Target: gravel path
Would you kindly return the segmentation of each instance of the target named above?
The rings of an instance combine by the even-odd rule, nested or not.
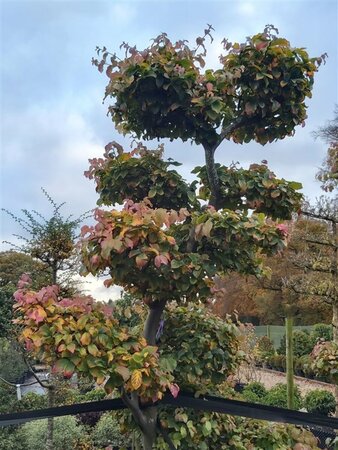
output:
[[[245,383],[252,381],[258,381],[262,383],[265,387],[269,389],[278,383],[286,383],[286,374],[282,372],[266,369],[257,368],[254,373],[250,372],[250,375],[245,369],[241,372],[240,377],[240,381]],[[332,392],[334,395],[334,385],[318,381],[300,377],[296,376],[294,378],[296,383],[300,390],[302,395],[306,394],[310,391],[316,389],[326,390]]]

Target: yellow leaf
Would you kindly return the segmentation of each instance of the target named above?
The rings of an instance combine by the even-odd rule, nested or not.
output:
[[[89,333],[87,332],[85,332],[82,336],[80,340],[80,341],[82,345],[89,345],[91,341],[91,337]]]
[[[139,389],[142,384],[142,372],[139,370],[134,370],[131,377],[131,386],[133,390],[135,390]]]

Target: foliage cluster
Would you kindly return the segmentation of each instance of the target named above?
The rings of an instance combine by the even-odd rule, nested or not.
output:
[[[323,341],[317,343],[314,348],[311,354],[311,366],[315,373],[320,376],[324,376],[331,380],[333,383],[338,384],[338,344],[333,341],[327,342]]]
[[[306,329],[305,331],[299,330],[295,330],[293,333],[293,350],[294,356],[298,358],[302,356],[309,355],[313,349],[314,343],[314,339]],[[282,355],[286,355],[286,339],[285,334],[281,341],[280,346],[277,350],[278,354]]]
[[[330,392],[323,390],[318,389],[309,392],[304,399],[304,405],[309,413],[315,413],[320,414],[327,415],[331,414],[335,412],[336,405],[336,401],[334,395]]]
[[[115,103],[107,108],[118,130],[126,134],[131,132],[146,139],[161,138],[192,140],[198,143],[206,142],[214,146],[218,139],[217,129],[221,127],[226,130],[236,117],[242,126],[227,133],[226,137],[240,143],[254,140],[263,144],[292,134],[296,125],[301,124],[306,118],[304,99],[311,96],[313,77],[323,58],[310,58],[304,49],[292,47],[287,40],[276,36],[278,32],[274,27],[268,25],[264,31],[248,39],[242,44],[223,41],[225,54],[220,57],[221,69],[201,71],[205,64],[204,57],[206,53],[205,41],[207,36],[212,39],[210,25],[204,36],[196,39],[197,47],[191,51],[186,41],[171,42],[165,33],[154,39],[151,46],[141,51],[124,43],[125,59],[120,59],[114,54],[109,53],[105,47],[96,51],[102,60],[92,59],[101,73],[106,68],[106,74],[109,79],[105,97],[113,98]]]
[[[251,402],[257,403],[284,408],[287,408],[287,388],[286,384],[279,383],[272,387],[271,389],[267,390],[262,383],[258,382],[253,382],[244,387],[243,394],[242,394],[245,400]],[[294,390],[295,404],[295,409],[299,410],[302,408],[303,402],[299,389],[295,386]]]
[[[251,210],[256,213],[263,213],[274,219],[291,219],[291,212],[300,208],[302,198],[302,194],[295,192],[303,187],[301,183],[293,182],[289,182],[283,179],[277,179],[274,173],[268,169],[267,164],[253,164],[247,169],[241,168],[234,164],[229,167],[223,166],[220,164],[215,164],[215,168],[217,172],[220,184],[221,193],[220,207],[236,210],[238,209]],[[201,167],[197,166],[193,171],[197,175],[200,180],[199,197],[206,201],[210,196],[210,186],[206,166]]]
[[[15,382],[19,380],[27,370],[27,367],[23,359],[22,354],[19,350],[16,342],[5,338],[0,338],[0,376],[7,381],[11,382]]]
[[[55,372],[61,372],[69,377],[75,371],[91,376],[98,384],[104,384],[106,390],[111,390],[116,387],[123,386],[130,392],[138,390],[145,399],[160,397],[165,390],[170,387],[171,376],[159,367],[158,355],[156,347],[148,346],[144,338],[139,337],[139,333],[118,327],[118,322],[112,316],[112,310],[107,306],[96,302],[90,297],[67,299],[58,298],[58,286],[50,286],[37,292],[29,290],[29,278],[25,275],[21,278],[19,290],[15,293],[17,318],[15,323],[25,326],[20,337],[26,348],[51,366]]]

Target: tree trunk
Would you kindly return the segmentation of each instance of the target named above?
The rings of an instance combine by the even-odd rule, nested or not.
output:
[[[333,312],[332,318],[333,336],[333,342],[337,344],[338,346],[338,303],[334,302],[332,306]],[[335,417],[338,417],[338,385],[335,385],[335,396],[336,404]]]
[[[214,153],[216,149],[211,146],[203,142],[203,146],[205,153],[206,169],[211,193],[209,203],[211,205],[217,210],[219,209],[220,189],[219,180],[217,172],[215,166]]]
[[[47,419],[47,431],[46,446],[46,450],[53,450],[54,448],[53,444],[54,424],[54,419],[55,418],[51,417]],[[54,407],[55,401],[55,396],[54,387],[49,387],[47,392],[48,402],[48,407],[50,408]]]
[[[334,286],[337,286],[338,278],[337,270],[338,260],[338,241],[337,226],[336,222],[332,222],[332,229],[335,246],[334,248],[334,252],[332,264],[333,272],[333,282]],[[338,302],[335,298],[332,305],[332,320],[333,342],[338,345]],[[336,405],[335,416],[338,417],[338,384],[335,387],[335,395]],[[338,448],[338,442],[337,445]]]
[[[152,450],[154,444],[156,439],[157,424],[158,406],[152,406],[142,409],[140,408],[139,399],[135,391],[129,395],[123,393],[122,397],[126,405],[130,410],[136,422],[139,426],[142,432],[143,438],[142,438],[144,450]],[[144,327],[144,336],[148,344],[153,346],[156,345],[156,336],[160,321],[166,302],[164,299],[159,301],[155,301],[150,304],[147,318]]]
[[[163,299],[152,303],[149,307],[149,312],[145,323],[144,330],[144,336],[146,340],[149,345],[156,345],[156,335],[160,322],[161,317],[166,303]],[[152,449],[156,439],[156,425],[157,421],[158,407],[154,406],[155,407],[150,407],[144,410],[143,413],[146,423],[146,430],[142,430],[143,432],[143,444],[144,450],[150,450]]]
[[[287,312],[287,316],[285,320],[286,330],[286,360],[287,382],[287,407],[290,409],[294,409],[294,378],[293,355],[293,318],[291,314]]]

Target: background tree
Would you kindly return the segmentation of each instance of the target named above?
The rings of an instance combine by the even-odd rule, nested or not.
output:
[[[10,328],[12,327],[12,319],[13,295],[17,288],[17,283],[20,277],[24,273],[30,273],[34,281],[33,288],[38,289],[51,282],[51,272],[46,269],[45,265],[33,259],[30,255],[14,251],[7,251],[3,252],[0,252],[0,318],[0,337],[8,337]]]
[[[1,282],[9,295],[13,294],[13,276],[18,277],[17,282],[22,274],[26,272],[25,279],[31,279],[30,275],[34,277],[35,288],[50,284],[54,286],[57,282],[65,294],[72,295],[78,292],[78,286],[73,277],[78,266],[75,248],[75,242],[79,225],[86,215],[82,215],[77,219],[63,217],[60,211],[64,203],[56,204],[46,191],[42,189],[53,209],[51,218],[47,219],[36,211],[22,210],[24,217],[18,217],[10,211],[2,210],[13,218],[23,229],[25,235],[14,235],[22,244],[6,243],[12,246],[17,251],[4,253],[2,257],[2,265]],[[43,381],[36,375],[30,362],[28,352],[24,358],[29,369],[35,377],[37,382],[48,391],[48,404],[51,408],[54,404],[55,383],[51,373],[48,381]],[[53,450],[53,417],[48,420],[46,449]],[[16,266],[10,278],[9,275],[13,262]],[[13,299],[7,297],[6,304]],[[29,269],[20,273],[20,269]],[[21,268],[19,263],[21,260]]]
[[[277,31],[271,26],[241,44],[223,41],[226,53],[220,59],[220,69],[203,71],[206,39],[212,39],[210,25],[202,37],[197,38],[195,50],[191,50],[184,41],[172,43],[165,34],[160,35],[149,48],[141,51],[124,43],[125,57],[121,59],[104,48],[96,50],[103,60],[92,60],[100,71],[105,67],[109,82],[106,89],[106,97],[114,98],[114,104],[109,107],[109,112],[118,130],[144,139],[163,138],[189,140],[203,146],[206,164],[193,170],[198,179],[190,185],[171,167],[179,165],[175,161],[163,159],[163,147],[150,151],[141,143],[129,153],[115,142],[107,144],[104,158],[92,160],[87,176],[95,179],[100,205],[123,204],[123,208],[108,211],[96,209],[95,215],[96,225],[82,228],[82,248],[83,274],[110,273],[105,285],[118,284],[144,304],[147,310],[142,339],[120,328],[113,317],[106,315],[102,307],[89,300],[59,300],[56,290],[49,288],[39,293],[30,291],[25,279],[16,295],[19,322],[26,326],[25,341],[59,370],[86,372],[103,384],[109,374],[105,388],[119,387],[124,401],[142,433],[144,450],[154,448],[158,423],[158,407],[154,404],[142,409],[142,403],[158,400],[168,388],[177,396],[178,387],[174,381],[182,369],[176,369],[156,346],[163,312],[167,304],[167,314],[171,313],[170,305],[174,302],[174,311],[188,317],[189,310],[180,309],[191,303],[198,305],[210,297],[215,277],[232,271],[247,274],[263,275],[262,254],[275,254],[285,247],[286,229],[272,219],[290,219],[293,210],[299,209],[301,196],[297,191],[302,185],[277,178],[264,163],[244,169],[232,165],[227,167],[214,163],[215,151],[226,138],[241,143],[253,140],[263,144],[292,135],[297,124],[303,123],[306,115],[305,98],[311,96],[313,76],[323,58],[309,58],[305,50],[291,47],[289,42],[276,36]],[[205,442],[205,449],[218,441],[217,433],[212,433],[213,421],[198,417],[205,426],[186,435],[184,443]],[[232,369],[223,359],[214,371]],[[204,345],[219,346],[219,338]],[[172,330],[178,333],[181,325],[173,323]],[[186,374],[192,390],[197,386]],[[169,419],[161,425],[170,428]],[[200,183],[198,198],[195,190]],[[208,367],[212,379],[214,370]]]
[[[323,164],[315,177],[322,183],[323,190],[327,192],[331,192],[337,187],[338,183],[338,107],[336,106],[334,114],[335,115],[333,120],[328,122],[325,126],[320,128],[315,134],[316,137],[319,137],[325,141],[329,144],[329,146],[326,157],[323,162]]]
[[[305,261],[314,261],[317,257],[313,249],[305,240],[328,238],[328,229],[325,224],[304,217],[292,220],[288,226],[288,246],[282,253],[265,258],[265,266],[271,270],[268,278],[258,279],[253,276],[232,275],[218,280],[218,288],[214,295],[215,299],[213,310],[219,314],[231,313],[236,309],[241,320],[248,320],[257,324],[266,324],[283,325],[285,315],[285,300],[282,293],[286,281],[295,287],[298,293],[294,297],[293,304],[295,315],[294,319],[296,325],[310,325],[320,322],[327,323],[331,322],[332,313],[331,300],[325,297],[326,289],[321,290],[323,301],[319,301],[314,288],[323,285],[324,275],[322,271],[319,275],[322,279],[318,281],[318,274],[307,270],[304,274],[304,267]]]

